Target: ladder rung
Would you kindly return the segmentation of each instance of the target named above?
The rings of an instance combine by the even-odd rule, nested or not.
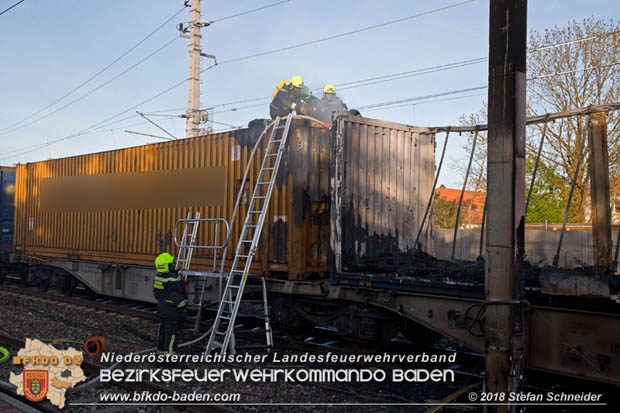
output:
[[[252,210],[247,212],[251,214],[256,214],[258,213],[259,214],[263,212],[261,211]]]
[[[259,181],[255,184],[260,185],[264,184],[268,184],[271,182],[267,181]]]
[[[248,333],[264,333],[266,332],[264,328],[254,328],[252,329],[237,329],[236,328],[235,333],[241,334]]]
[[[270,153],[265,155],[267,157],[277,156],[279,154],[277,153]]]
[[[275,170],[275,168],[262,168],[262,170]]]
[[[272,346],[268,345],[259,345],[255,344],[253,345],[247,345],[235,346],[236,349],[240,350],[244,350],[263,349],[272,348]]]
[[[239,318],[252,318],[265,319],[265,315],[264,314],[260,315],[258,314],[242,313],[238,313],[237,316]],[[244,301],[245,303],[245,300]]]
[[[255,228],[259,225],[246,225],[247,228]]]
[[[238,242],[243,243],[250,243],[254,241],[252,240],[241,240]]]
[[[271,140],[272,143],[279,142],[283,141],[281,140],[283,139],[278,139],[276,140]]]
[[[268,197],[265,196],[255,196],[254,199],[264,199]]]

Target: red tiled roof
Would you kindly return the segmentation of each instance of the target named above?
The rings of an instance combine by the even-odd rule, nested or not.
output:
[[[482,222],[485,194],[479,192],[469,191],[465,191],[463,198],[463,202],[462,211],[464,219],[464,224],[481,224]],[[436,190],[436,196],[442,199],[458,204],[461,194],[461,190],[459,189],[441,187]]]

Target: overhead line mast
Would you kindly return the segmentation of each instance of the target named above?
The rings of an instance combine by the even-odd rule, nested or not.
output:
[[[177,26],[180,32],[180,36],[190,40],[189,47],[189,53],[190,59],[188,83],[188,103],[186,115],[181,115],[182,118],[186,118],[186,138],[195,137],[200,134],[200,124],[208,120],[206,109],[200,110],[200,91],[201,83],[200,76],[201,72],[200,65],[200,57],[207,57],[214,60],[214,65],[218,64],[213,55],[202,53],[201,46],[201,28],[209,26],[212,22],[201,22],[201,0],[193,0],[191,3],[189,30],[190,35],[187,35],[188,28],[184,27],[183,22]],[[189,0],[185,0],[185,5],[189,5]]]
[[[188,99],[188,103],[186,115],[186,138],[194,137],[198,135],[200,119],[199,117],[200,95],[200,59],[201,47],[200,43],[201,37],[201,0],[192,0],[190,16],[191,16],[190,29],[189,60]]]

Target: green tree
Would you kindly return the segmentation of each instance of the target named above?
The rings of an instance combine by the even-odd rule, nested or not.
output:
[[[526,223],[561,223],[563,220],[565,205],[562,195],[565,189],[566,183],[564,179],[557,174],[553,170],[543,163],[540,163],[537,171],[537,175],[532,192],[526,219]],[[526,162],[526,182],[531,182],[535,160],[529,157]],[[525,197],[530,189],[527,185]]]

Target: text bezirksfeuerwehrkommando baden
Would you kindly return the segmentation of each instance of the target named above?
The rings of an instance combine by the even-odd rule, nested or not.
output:
[[[302,353],[298,354],[281,354],[276,352],[269,354],[251,354],[247,353],[231,355],[209,354],[176,354],[172,355],[151,353],[147,354],[118,354],[111,352],[104,352],[101,356],[101,363],[115,363],[119,362],[130,363],[160,363],[164,362],[171,363],[447,363],[454,363],[456,359],[456,353],[446,354],[429,354],[425,353],[413,354],[334,354],[330,352],[323,354]]]

